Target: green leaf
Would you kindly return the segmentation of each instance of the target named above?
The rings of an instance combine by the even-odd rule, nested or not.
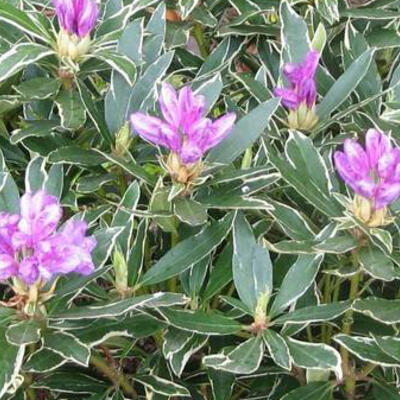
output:
[[[63,170],[63,166],[60,164],[52,165],[45,180],[44,184],[44,188],[48,194],[55,196],[60,199],[62,194],[63,188],[64,175]]]
[[[35,17],[33,13],[29,13],[14,7],[6,1],[2,1],[0,4],[0,20],[5,22],[17,28],[30,36],[49,42],[49,34],[46,30]]]
[[[234,320],[219,314],[213,313],[207,313],[203,311],[189,311],[170,309],[166,308],[160,311],[167,321],[173,326],[180,329],[205,335],[228,335],[233,334],[239,331],[242,326]]]
[[[85,107],[86,111],[91,119],[93,123],[104,140],[107,144],[112,145],[113,139],[110,133],[106,124],[104,116],[95,103],[91,93],[84,83],[78,79],[77,86],[81,100]]]
[[[9,326],[5,334],[8,342],[12,345],[19,346],[35,343],[39,341],[41,337],[41,327],[39,321],[31,319],[29,320],[24,320],[15,324]]]
[[[364,314],[376,320],[385,324],[392,324],[400,322],[400,300],[393,300],[381,298],[373,297],[362,299],[358,299],[353,303],[352,308],[356,311]]]
[[[370,244],[369,246],[361,248],[358,253],[359,261],[364,270],[374,278],[379,279],[386,281],[391,281],[397,278],[400,278],[399,274],[395,270],[393,262],[377,247]]]
[[[332,25],[340,19],[338,5],[338,0],[317,0],[316,3],[317,9],[321,16],[328,21],[330,25]]]
[[[5,328],[0,328],[0,347],[2,350],[0,353],[0,398],[2,398],[7,391],[10,386],[12,386],[20,370],[23,360],[25,349],[25,345],[18,346],[14,346],[7,342],[5,335]]]
[[[272,115],[274,114],[279,104],[279,98],[274,98],[266,102],[260,104],[237,122],[228,136],[216,147],[210,151],[206,159],[206,161],[224,164],[228,164],[233,161],[259,138],[266,128]]]
[[[332,347],[325,344],[302,342],[291,338],[287,338],[287,343],[292,360],[294,364],[301,368],[320,369],[327,369],[333,371],[340,380],[342,376],[341,363],[340,355],[337,350]]]
[[[224,371],[209,368],[207,372],[211,385],[212,392],[213,396],[213,399],[224,400],[231,400],[232,391],[235,383],[235,375]]]
[[[153,393],[157,393],[166,396],[171,397],[186,397],[190,396],[189,391],[184,387],[166,379],[158,377],[154,375],[135,375],[134,380],[140,383]]]
[[[281,400],[319,400],[326,399],[330,398],[333,388],[332,384],[328,382],[312,382],[293,390],[281,398]]]
[[[208,227],[204,229],[199,233],[180,242],[166,254],[152,267],[146,272],[138,285],[150,285],[164,281],[182,272],[186,269],[212,252],[222,241],[227,235],[231,228],[234,215],[230,213],[220,220],[213,223]]]
[[[10,174],[7,172],[0,172],[0,210],[10,213],[15,214],[19,213],[19,195],[18,188]]]
[[[56,122],[48,120],[44,120],[40,121],[28,121],[27,125],[20,129],[14,130],[10,138],[10,144],[16,144],[30,137],[42,137],[51,136],[52,132],[58,125]]]
[[[287,273],[282,283],[279,291],[275,298],[270,311],[270,316],[275,316],[283,311],[292,304],[300,297],[303,295],[313,282],[323,259],[323,255],[300,255],[295,263],[291,267]]]
[[[163,322],[145,314],[134,313],[133,315],[130,315],[123,319],[110,319],[100,318],[92,322],[86,327],[74,330],[70,332],[81,341],[91,347],[96,346],[113,337],[144,338],[155,334],[162,329],[165,325]]]
[[[103,317],[114,317],[125,314],[142,307],[169,307],[173,305],[184,304],[188,301],[182,294],[160,293],[156,293],[152,295],[144,295],[133,298],[124,299],[108,303],[99,304],[91,306],[74,307],[69,310],[59,314],[49,315],[49,319],[58,320],[78,320],[84,318],[91,319],[95,319]]]
[[[208,218],[207,210],[204,206],[197,202],[186,197],[180,197],[180,196],[174,199],[174,207],[175,215],[183,222],[193,226],[203,225],[207,222]]]
[[[362,360],[365,361],[376,363],[382,366],[399,366],[400,362],[382,351],[376,343],[374,339],[366,337],[356,336],[351,336],[343,334],[339,334],[333,337],[333,340],[345,348],[350,352]]]
[[[219,255],[217,260],[212,268],[209,276],[208,283],[203,295],[203,299],[206,301],[214,296],[219,293],[219,291],[232,281],[233,277],[232,268],[232,259],[233,251],[232,247],[229,243]]]
[[[272,265],[268,251],[257,244],[250,226],[243,214],[239,212],[235,218],[233,235],[234,237],[234,250],[232,262],[233,274],[234,283],[240,298],[252,312],[255,312],[260,297],[269,297],[272,292]]]
[[[382,381],[378,382],[379,381],[374,381],[373,384],[373,391],[374,399],[377,400],[385,399],[386,400],[400,400],[400,395],[397,388]]]
[[[256,336],[242,343],[233,350],[227,354],[219,354],[207,356],[203,358],[203,362],[206,367],[208,367],[236,374],[250,374],[254,372],[258,369],[262,359],[264,351],[264,346],[262,338],[260,336]]]
[[[96,58],[108,64],[121,75],[130,86],[133,86],[136,78],[136,66],[132,60],[127,56],[111,50],[106,50],[98,50],[93,53],[89,54],[90,57]]]
[[[316,306],[312,306],[300,308],[283,315],[273,320],[273,324],[298,323],[309,323],[323,321],[328,321],[337,318],[350,308],[352,303],[349,299],[348,301],[338,302],[334,303],[322,304]]]
[[[379,348],[385,353],[399,362],[400,362],[400,338],[396,337],[385,337],[373,336],[374,339]]]
[[[283,179],[297,190],[301,196],[302,196],[314,206],[329,217],[340,217],[342,213],[340,205],[332,195],[332,184],[329,177],[328,169],[323,159],[314,145],[310,138],[299,132],[294,131],[290,131],[289,138],[286,143],[284,156],[277,153],[270,145],[268,149],[271,163],[276,167],[281,174]]]
[[[74,90],[61,90],[56,99],[55,100],[59,111],[59,115],[61,120],[61,126],[66,129],[75,130],[81,128],[84,124],[86,120],[86,112],[78,92]]]
[[[280,9],[280,14],[282,21],[282,41],[284,45],[283,56],[285,62],[299,63],[303,61],[310,48],[310,44],[308,36],[308,27],[304,20],[298,15],[294,11],[286,0],[281,2]]]
[[[25,175],[25,190],[28,192],[35,192],[42,189],[47,175],[45,168],[45,158],[39,156],[32,159],[29,163],[26,170]]]
[[[336,110],[358,85],[364,77],[369,69],[374,54],[374,50],[371,49],[367,50],[353,62],[349,68],[343,73],[330,89],[321,102],[317,107],[317,114],[320,121],[324,121],[328,119],[331,113]]]
[[[108,383],[96,379],[92,377],[76,371],[64,371],[62,372],[56,372],[42,376],[42,377],[34,382],[31,387],[34,388],[46,389],[52,392],[55,392],[81,394],[101,393],[108,387]]]
[[[49,333],[44,336],[43,346],[57,353],[66,359],[87,368],[89,364],[90,352],[89,348],[74,336],[68,333],[64,332],[57,331],[53,333]]]
[[[270,356],[277,365],[287,370],[291,370],[291,363],[289,351],[288,347],[283,337],[271,329],[266,329],[263,333],[263,339],[268,349]]]
[[[61,147],[56,150],[52,151],[48,156],[48,161],[51,163],[56,163],[75,164],[87,166],[97,166],[105,162],[105,160],[100,153],[95,151],[92,149],[85,149],[77,145],[67,146]]]
[[[45,348],[41,348],[30,355],[26,362],[24,363],[23,370],[29,372],[40,373],[49,372],[54,370],[68,362],[68,360],[59,354],[49,349]]]
[[[119,247],[125,256],[126,257],[129,255],[127,254],[132,233],[133,212],[136,208],[139,201],[140,195],[140,188],[138,182],[134,180],[129,186],[126,190],[122,199],[114,215],[111,223],[111,227],[122,227],[123,229],[117,240]]]
[[[20,43],[13,47],[8,51],[0,56],[0,82],[2,82],[18,72],[30,64],[36,63],[40,60],[50,55],[54,54],[54,51],[47,47],[33,43]],[[1,7],[0,12],[1,14]]]
[[[300,213],[299,211],[285,204],[281,203],[268,199],[268,203],[269,203],[274,207],[267,212],[271,214],[282,229],[286,235],[295,240],[305,240],[314,238],[314,234],[312,230],[307,222]]]
[[[223,82],[220,74],[216,74],[216,75],[205,81],[202,85],[198,87],[196,91],[196,95],[203,95],[205,98],[205,110],[211,110],[215,103],[218,99],[221,92],[223,88]]]
[[[58,79],[43,77],[37,77],[23,82],[14,88],[23,99],[32,100],[43,100],[47,99],[51,97],[57,93],[61,85],[61,81]]]

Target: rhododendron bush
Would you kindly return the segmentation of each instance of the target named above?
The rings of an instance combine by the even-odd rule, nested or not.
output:
[[[400,400],[400,0],[0,0],[0,400],[110,400],[139,399],[156,400],[185,398],[197,400]]]

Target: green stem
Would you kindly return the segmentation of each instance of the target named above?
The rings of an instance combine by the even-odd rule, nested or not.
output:
[[[342,346],[341,349],[341,354],[343,366],[344,373],[346,377],[345,384],[345,390],[347,399],[354,399],[356,386],[356,380],[355,375],[350,362],[348,350]],[[350,288],[350,292],[349,297],[351,300],[356,298],[358,293],[358,287],[360,282],[361,276],[361,272],[357,272],[351,279]],[[342,332],[347,335],[351,333],[351,328],[353,321],[353,310],[349,309],[346,313],[342,327]]]
[[[94,366],[114,384],[117,388],[121,388],[125,394],[130,396],[134,399],[139,398],[134,388],[132,387],[127,378],[122,372],[117,372],[111,367],[103,360],[99,357],[92,355],[90,359],[90,363]]]
[[[199,23],[195,23],[192,30],[193,37],[194,37],[199,47],[201,56],[205,59],[208,55],[208,48],[204,33],[203,27]]]
[[[325,304],[329,303],[330,302],[331,284],[331,277],[328,273],[325,277],[324,288],[324,294],[323,299]],[[323,324],[322,327],[322,338],[323,342],[327,343],[327,335],[328,331],[327,328],[327,324]]]

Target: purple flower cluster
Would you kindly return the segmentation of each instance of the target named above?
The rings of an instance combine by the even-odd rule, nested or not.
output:
[[[82,38],[89,34],[95,26],[98,15],[98,6],[95,0],[53,0],[53,2],[60,26],[69,34],[74,34],[80,38]]]
[[[206,110],[204,97],[200,95],[195,95],[190,87],[184,87],[177,93],[171,85],[164,83],[162,86],[159,102],[160,108],[164,119],[146,115],[140,112],[134,113],[131,117],[131,123],[134,130],[144,139],[154,144],[165,147],[179,156],[181,162],[186,165],[195,163],[200,160],[207,151],[218,144],[228,135],[232,128],[236,118],[235,113],[229,113],[221,117],[214,121],[205,117]]]
[[[397,147],[393,148],[388,137],[382,133],[374,129],[367,130],[366,138],[365,149],[355,140],[347,139],[344,143],[344,152],[339,151],[335,152],[334,157],[336,167],[343,180],[359,195],[372,201],[375,210],[379,210],[392,203],[400,196],[400,148]]]
[[[317,95],[315,79],[315,74],[317,69],[320,56],[318,52],[312,49],[306,56],[304,61],[300,63],[288,63],[284,65],[283,72],[289,83],[289,88],[277,88],[273,91],[275,95],[282,98],[282,104],[290,110],[295,110],[299,108],[301,104],[306,104],[308,108],[312,108],[315,103]]]
[[[62,216],[62,209],[56,197],[48,195],[45,191],[39,191],[35,193],[27,193],[20,199],[20,214],[14,214],[0,213],[0,281],[13,277],[18,277],[26,284],[31,285],[41,278],[47,280],[54,276],[74,272],[84,275],[90,274],[95,269],[91,256],[91,252],[96,245],[96,240],[92,237],[85,237],[87,226],[85,222],[79,221],[68,221],[60,231],[55,231]]]

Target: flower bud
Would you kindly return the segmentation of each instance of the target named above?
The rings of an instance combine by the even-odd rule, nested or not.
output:
[[[124,256],[120,250],[116,249],[113,255],[113,267],[115,274],[115,287],[120,294],[125,294],[128,289],[128,269],[126,261]]]
[[[359,195],[355,195],[353,202],[353,212],[355,216],[370,228],[386,225],[390,221],[387,217],[387,206],[377,210],[374,209],[372,201]]]
[[[82,38],[81,38],[74,34],[69,34],[61,29],[58,35],[57,42],[57,52],[60,57],[67,57],[74,61],[75,61],[80,57],[84,55],[88,52],[91,43],[90,36],[88,35]]]
[[[127,122],[120,130],[116,135],[116,139],[115,146],[113,150],[113,154],[118,157],[123,157],[128,151],[133,139],[130,130],[129,125]]]
[[[197,177],[199,176],[203,169],[203,165],[201,161],[191,164],[184,164],[176,153],[171,152],[168,157],[165,166],[173,181],[188,186],[190,186]]]
[[[315,112],[315,107],[309,108],[306,103],[302,103],[296,110],[290,110],[288,117],[288,125],[290,129],[299,130],[309,131],[318,123],[318,118]]]

